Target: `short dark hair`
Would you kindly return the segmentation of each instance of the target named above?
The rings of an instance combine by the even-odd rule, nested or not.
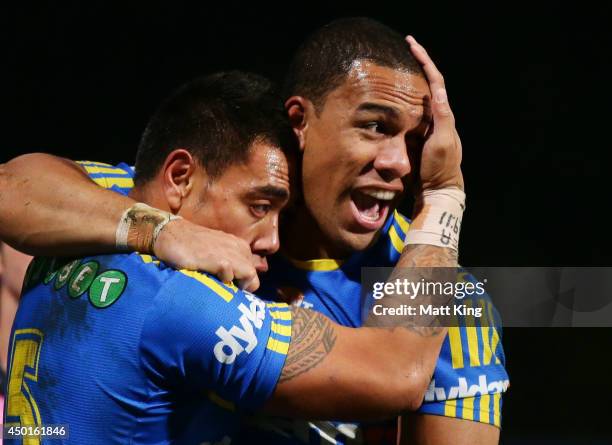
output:
[[[181,148],[188,150],[204,167],[211,181],[219,176],[230,164],[247,162],[253,142],[262,140],[277,146],[287,153],[297,150],[296,141],[278,90],[272,82],[260,75],[236,71],[216,73],[196,79],[182,86],[163,102],[149,122],[142,136],[137,153],[135,182],[140,185],[154,178],[161,168],[168,154],[174,149]]]
[[[385,25],[372,19],[357,17],[336,20],[318,29],[306,39],[297,51],[290,65],[285,81],[283,92],[286,98],[295,95],[303,96],[311,101],[318,108],[323,105],[327,94],[342,84],[349,72],[353,63],[358,60],[368,60],[382,66],[425,76],[421,66],[411,53],[407,42],[401,34]]]

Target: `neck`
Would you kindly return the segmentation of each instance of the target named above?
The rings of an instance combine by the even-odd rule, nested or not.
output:
[[[140,202],[164,211],[170,211],[168,203],[163,194],[162,191],[156,183],[156,181],[151,181],[141,186],[137,186],[132,189],[128,196],[138,202]]]
[[[350,256],[351,252],[338,246],[337,243],[332,242],[322,231],[316,221],[306,207],[302,206],[297,209],[293,214],[289,216],[282,227],[281,238],[281,244],[284,253],[290,257],[299,260],[305,261],[315,259],[343,259]]]

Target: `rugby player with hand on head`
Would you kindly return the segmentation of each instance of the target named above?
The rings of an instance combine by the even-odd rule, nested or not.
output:
[[[411,57],[401,36],[378,23],[365,19],[349,19],[333,23],[316,32],[296,55],[288,81],[286,105],[303,153],[302,185],[305,202],[296,208],[281,227],[285,253],[272,258],[270,272],[265,276],[264,289],[291,298],[297,297],[301,305],[321,312],[343,325],[356,327],[365,322],[361,318],[359,275],[362,266],[392,266],[397,262],[408,231],[408,221],[393,210],[411,178],[417,184],[420,165],[423,188],[411,190],[419,197],[436,183],[427,181],[430,173],[435,180],[440,173],[420,159],[421,153],[436,153],[440,146],[459,143],[448,103],[439,93],[444,89],[443,80],[424,50],[412,40],[410,45],[418,63]],[[491,328],[489,341],[482,336],[470,335],[465,328],[451,328],[451,334],[445,339],[430,391],[436,397],[426,398],[417,415],[410,419],[410,439],[418,443],[430,437],[437,443],[496,443],[499,430],[488,425],[499,425],[501,387],[469,396],[452,392],[462,379],[472,386],[483,375],[493,380],[508,381],[503,366],[503,353],[497,332]],[[48,251],[63,245],[84,252],[93,247],[111,251],[115,242],[116,221],[130,202],[106,195],[83,178],[82,171],[63,161],[35,154],[14,161],[9,169],[16,179],[27,177],[28,169],[69,175],[64,194],[69,195],[80,189],[83,197],[71,203],[55,196],[48,197],[43,183],[12,200],[26,199],[42,203],[37,215],[30,215],[33,228],[38,218],[48,224],[25,236],[14,227],[3,236],[19,233],[30,241],[45,230],[54,234],[31,244]],[[194,257],[204,255],[196,236],[208,238],[210,245],[224,238],[217,232],[195,233],[183,219],[169,224],[160,233],[152,252],[174,264],[194,266]],[[322,424],[299,424],[291,431],[281,431],[297,442],[311,440],[314,433],[324,442],[329,436],[347,439],[364,435],[337,423],[328,422]],[[129,169],[110,170],[91,164],[87,168],[96,182],[116,188],[129,183]],[[223,267],[227,274],[253,281],[244,260],[244,269]],[[102,204],[107,211],[96,217],[96,228],[83,231],[82,222],[98,212]],[[219,241],[218,258],[224,258],[225,241]],[[67,218],[61,220],[54,211],[60,206]],[[195,266],[213,271],[210,261]],[[422,236],[412,228],[413,240]],[[177,255],[169,241],[177,244]],[[440,386],[446,396],[440,399]],[[433,126],[427,121],[432,114]]]
[[[240,423],[241,409],[302,418],[370,419],[388,417],[420,407],[446,331],[434,319],[418,316],[398,317],[389,327],[344,328],[318,312],[264,300],[204,273],[174,269],[154,257],[136,252],[65,259],[38,257],[29,268],[12,331],[5,422],[6,426],[68,425],[71,443],[196,443],[231,440]],[[139,247],[151,248],[165,228],[181,220],[233,234],[250,244],[253,265],[261,272],[267,268],[265,257],[279,250],[278,224],[280,212],[290,199],[291,167],[295,142],[279,96],[274,95],[268,82],[257,76],[234,72],[211,75],[188,84],[163,103],[145,131],[139,148],[137,174],[130,196],[138,201],[125,210],[116,231],[116,241],[122,246],[133,234]],[[423,273],[407,266],[457,266],[457,250],[452,247],[408,244],[398,264],[397,273],[415,279]],[[442,183],[462,186],[460,145],[440,147],[430,157],[424,153],[423,163],[435,162]],[[461,216],[461,205],[450,202],[450,206]],[[410,296],[399,296],[399,302],[411,304]]]

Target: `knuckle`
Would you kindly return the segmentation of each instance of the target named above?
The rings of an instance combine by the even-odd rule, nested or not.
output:
[[[454,117],[451,108],[447,105],[440,108],[440,114],[449,119],[452,119],[454,123]]]
[[[432,151],[432,155],[434,159],[441,159],[445,157],[447,153],[447,146],[441,143],[442,144],[437,145]]]
[[[222,259],[218,261],[218,269],[220,272],[227,273],[231,268],[230,262],[226,259]]]
[[[454,150],[456,146],[454,138],[451,137],[453,136],[448,136],[443,138],[443,146],[446,152],[447,151]]]

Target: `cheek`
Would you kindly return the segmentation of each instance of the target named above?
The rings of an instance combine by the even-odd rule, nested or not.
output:
[[[321,209],[327,213],[332,213],[332,208],[345,202],[350,196],[350,191],[353,187],[358,177],[369,170],[368,166],[373,164],[375,156],[371,156],[367,147],[361,147],[358,140],[346,147],[338,145],[339,149],[333,152],[329,151],[311,159],[304,157],[303,172],[303,192],[305,200],[310,206]]]
[[[208,195],[204,198],[199,209],[195,217],[201,221],[204,221],[204,225],[214,229],[219,230],[239,236],[244,227],[249,216],[247,207],[239,200],[232,197],[231,194],[220,194],[213,196]]]
[[[308,136],[306,146],[303,157],[303,170],[308,173],[313,172],[319,172],[320,175],[334,175],[339,171],[354,164],[359,156],[359,150],[355,150],[356,146],[360,142],[354,131],[341,127],[323,127],[319,125],[311,130]]]
[[[227,225],[232,226],[232,233],[240,232],[245,230],[245,229],[251,221],[252,217],[248,207],[241,202],[236,202],[227,206],[224,211],[222,216]]]

